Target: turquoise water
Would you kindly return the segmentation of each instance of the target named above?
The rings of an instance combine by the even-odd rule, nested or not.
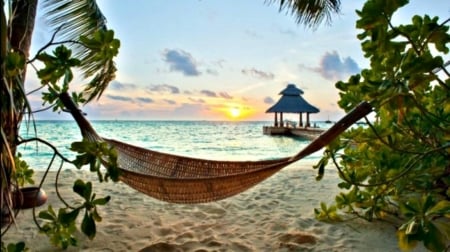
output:
[[[271,122],[228,122],[206,121],[93,121],[92,124],[99,135],[142,147],[168,153],[194,157],[218,160],[262,160],[289,156],[294,155],[311,141],[301,138],[284,136],[269,136],[262,133],[263,126],[271,125]],[[71,121],[35,121],[35,127],[22,125],[21,130],[22,138],[38,137],[53,144],[61,153],[71,159],[76,156],[69,149],[71,142],[81,140],[81,134],[75,122]],[[44,145],[31,142],[19,146],[18,151],[22,153],[28,163],[35,169],[46,169],[53,154],[52,150]],[[306,158],[312,160],[318,160],[323,152],[318,151]],[[58,158],[55,167],[59,166],[60,161]]]

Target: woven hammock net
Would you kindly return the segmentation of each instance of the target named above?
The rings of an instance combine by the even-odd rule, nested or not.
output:
[[[189,204],[190,203],[202,203],[220,200],[240,193],[265,180],[283,168],[319,150],[330,142],[354,123],[369,113],[373,109],[367,101],[360,104],[339,121],[294,156],[276,159],[255,161],[221,161],[193,158],[154,151],[114,140],[100,137],[73,102],[67,93],[62,93],[59,97],[76,121],[84,138],[94,141],[105,141],[116,149],[118,156],[118,164],[120,171],[120,180],[131,187],[154,198],[168,202]]]

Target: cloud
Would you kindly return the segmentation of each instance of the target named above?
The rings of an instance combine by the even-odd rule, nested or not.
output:
[[[209,65],[208,68],[205,69],[206,74],[212,75],[214,76],[218,76],[219,74],[219,70],[222,69],[223,69],[225,61],[226,60],[220,59],[219,60],[213,61],[207,64]]]
[[[358,73],[361,70],[357,63],[350,57],[342,59],[336,51],[331,52],[327,52],[322,58],[320,62],[320,66],[316,68],[312,68],[312,70],[318,73],[326,79],[335,81],[343,79],[352,74]]]
[[[201,74],[202,73],[198,71],[196,62],[195,60],[190,53],[180,50],[166,49],[163,53],[164,61],[168,63],[171,71],[180,72],[184,75],[187,76],[197,76]]]
[[[173,94],[179,94],[180,92],[179,88],[178,87],[166,84],[161,84],[157,85],[152,85],[148,87],[148,90],[152,92],[157,92],[161,93],[166,92]]]
[[[220,91],[219,96],[225,99],[232,99],[234,98],[227,93],[225,92],[221,92]]]
[[[250,69],[245,69],[241,70],[242,73],[246,75],[247,75],[261,79],[271,80],[274,79],[274,74],[269,72],[265,72],[260,70],[254,69],[256,68],[252,68]]]
[[[113,81],[109,84],[109,88],[115,90],[121,90],[125,89],[125,85],[115,80]]]
[[[201,90],[200,93],[206,96],[211,97],[217,97],[217,94],[215,92],[208,90]]]
[[[168,99],[164,99],[165,102],[172,105],[176,104],[176,101]]]
[[[267,104],[273,104],[275,101],[270,97],[265,97],[264,99],[264,103]]]
[[[193,102],[196,103],[205,103],[205,100],[201,99],[196,99],[189,97],[188,99]]]
[[[137,87],[137,85],[133,84],[125,84],[120,82],[116,80],[114,80],[109,84],[108,89],[115,90],[121,90],[132,89],[136,89]]]
[[[122,101],[132,101],[133,99],[129,97],[123,96],[111,95],[107,95],[108,98],[113,100]]]
[[[220,68],[223,68],[224,67],[224,63],[227,62],[223,59],[218,59],[220,60],[217,60],[211,63],[214,65]]]
[[[183,116],[187,116],[192,115],[201,114],[202,111],[206,109],[205,108],[204,105],[200,104],[187,104],[185,103],[173,110],[173,114],[176,115],[178,115],[178,119],[182,119]]]
[[[219,73],[217,70],[209,68],[210,69],[206,69],[206,73],[208,73],[208,74],[217,76]]]
[[[139,102],[146,103],[153,103],[154,101],[153,99],[146,97],[138,97],[136,98]]]

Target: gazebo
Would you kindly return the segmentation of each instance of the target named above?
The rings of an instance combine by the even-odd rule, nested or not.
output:
[[[307,102],[300,96],[304,93],[301,89],[297,88],[295,84],[288,84],[286,88],[279,93],[282,96],[279,101],[267,110],[266,113],[275,113],[274,122],[274,127],[284,127],[283,120],[283,113],[294,113],[299,114],[299,127],[310,127],[310,122],[309,117],[310,113],[318,113],[320,110]],[[303,124],[303,113],[306,113],[306,125]],[[280,115],[280,121],[278,121],[278,112]]]

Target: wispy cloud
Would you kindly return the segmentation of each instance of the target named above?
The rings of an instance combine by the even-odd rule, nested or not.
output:
[[[201,90],[200,93],[208,97],[217,97],[217,94],[215,92],[208,90]]]
[[[265,104],[273,104],[275,101],[270,97],[265,97],[263,101],[264,101]]]
[[[165,92],[173,94],[179,94],[180,92],[179,88],[175,86],[166,84],[159,84],[157,85],[151,85],[146,89],[151,92],[156,92],[163,93]]]
[[[358,73],[361,70],[357,63],[350,57],[344,58],[342,59],[336,51],[331,52],[327,52],[321,59],[319,67],[312,68],[304,66],[305,65],[300,65],[300,68],[306,68],[314,71],[318,73],[326,79],[335,81],[343,79],[352,74]]]
[[[197,76],[201,74],[201,72],[199,72],[197,64],[195,60],[190,53],[187,52],[183,50],[166,49],[163,53],[163,55],[164,61],[168,63],[171,71],[180,72],[184,75],[187,76]]]
[[[140,101],[138,102],[147,103],[153,103],[154,101],[153,99],[146,97],[137,97],[136,100]]]
[[[177,104],[176,103],[176,101],[168,99],[164,99],[165,102],[171,105]]]
[[[256,68],[252,68],[250,69],[242,69],[241,71],[243,74],[251,76],[256,78],[269,80],[274,79],[274,74],[272,73],[259,70],[255,69]]]
[[[127,84],[117,81],[118,80],[114,80],[109,84],[108,89],[115,90],[121,90],[132,89],[136,89],[137,87],[137,85],[133,84],[125,83]]]
[[[214,64],[212,65],[219,67],[219,68],[223,68],[226,61],[224,59],[221,59],[217,60],[211,63]]]
[[[133,101],[133,99],[129,97],[124,96],[112,95],[107,95],[108,98],[113,100],[120,101]]]
[[[233,99],[233,97],[227,93],[225,92],[221,92],[220,91],[219,96],[225,99]]]
[[[186,116],[194,114],[201,114],[202,111],[206,109],[205,108],[204,105],[200,104],[189,104],[185,103],[175,109],[174,109],[173,113],[176,115],[187,115]],[[183,116],[179,116],[181,117]]]
[[[206,69],[206,73],[208,73],[208,74],[216,76],[220,74],[219,73],[217,70],[210,68],[208,69]]]
[[[205,100],[201,99],[202,98],[196,99],[195,99],[191,97],[188,98],[188,99],[193,102],[196,103],[205,103]]]

